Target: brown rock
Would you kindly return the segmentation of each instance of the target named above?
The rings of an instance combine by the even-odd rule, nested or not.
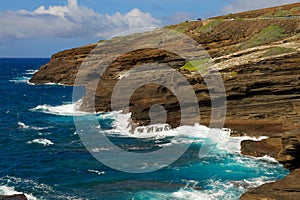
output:
[[[279,181],[272,183],[265,184],[257,188],[251,189],[240,198],[242,200],[299,200],[300,198],[300,169],[299,169],[292,171],[290,175],[289,175],[285,178]]]
[[[0,200],[27,200],[26,196],[23,194],[17,194],[13,195],[0,195]]]
[[[241,146],[241,150],[242,154],[251,156],[260,157],[266,155],[273,157],[281,163],[287,168],[292,170],[300,168],[300,129],[295,129],[295,130],[274,135],[267,139],[260,141],[249,141],[251,140],[242,141]]]
[[[96,47],[94,43],[93,45],[88,45],[83,47],[67,50],[54,54],[51,59],[50,63],[46,64],[47,65],[42,66],[38,72],[34,74],[30,81],[33,83],[37,84],[54,83],[58,83],[67,85],[71,85],[73,84],[79,67],[85,58],[90,52],[90,51]]]

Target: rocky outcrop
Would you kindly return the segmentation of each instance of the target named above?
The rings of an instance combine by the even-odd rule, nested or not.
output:
[[[26,196],[23,194],[17,194],[13,195],[0,195],[0,200],[27,200]]]
[[[287,168],[292,170],[300,168],[300,129],[295,129],[295,130],[278,134],[273,135],[267,139],[260,141],[254,141],[246,140],[241,143],[241,150],[244,155],[248,155],[252,156],[259,157],[266,155],[273,157],[281,163]]]
[[[270,138],[260,141],[253,141],[247,140],[242,142],[241,146],[241,150],[243,154],[252,156],[259,157],[266,155],[272,156],[281,163],[288,169],[292,170],[288,176],[282,180],[278,181],[274,183],[269,183],[257,188],[252,189],[245,194],[240,198],[243,200],[250,200],[271,199],[269,200],[277,199],[296,200],[300,199],[300,145],[300,129],[295,129],[295,130],[278,134],[273,134]]]
[[[289,175],[285,178],[279,181],[272,183],[265,184],[257,188],[251,189],[240,198],[242,200],[299,200],[300,198],[300,169],[299,169],[292,171],[290,175]]]
[[[79,67],[85,58],[90,52],[97,45],[93,44],[82,47],[72,49],[63,51],[55,54],[51,57],[51,62],[41,67],[39,71],[35,73],[31,79],[31,82],[36,84],[57,83],[68,85],[72,85],[73,84]]]

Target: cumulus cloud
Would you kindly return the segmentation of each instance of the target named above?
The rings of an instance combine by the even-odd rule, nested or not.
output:
[[[150,13],[145,13],[136,8],[125,14],[122,14],[118,12],[112,15],[102,14],[95,12],[94,10],[78,4],[77,0],[68,0],[66,5],[62,6],[51,6],[47,8],[45,6],[41,6],[33,11],[22,10],[18,11],[6,11],[0,12],[0,40],[17,39],[52,37],[105,37],[130,29],[146,27],[158,26],[161,24],[160,20],[155,19]]]
[[[246,11],[255,9],[264,8],[275,6],[284,5],[282,4],[296,3],[300,1],[298,0],[234,0],[234,1],[229,4],[230,5],[225,6],[222,10],[223,13],[232,13]]]

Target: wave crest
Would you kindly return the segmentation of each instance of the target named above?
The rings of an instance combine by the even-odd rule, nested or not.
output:
[[[45,146],[48,146],[53,145],[55,144],[51,141],[47,139],[35,139],[31,141],[26,142],[28,143],[26,144],[33,144],[31,143],[41,144]]]
[[[81,100],[75,103],[57,106],[53,106],[45,104],[43,105],[39,105],[34,108],[30,109],[30,111],[37,112],[38,112],[55,115],[64,116],[81,116],[90,114],[90,113],[79,111],[79,108],[81,104]]]

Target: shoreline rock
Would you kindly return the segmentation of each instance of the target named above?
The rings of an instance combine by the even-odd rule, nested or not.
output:
[[[299,200],[300,198],[300,169],[295,169],[297,170],[292,171],[288,176],[283,179],[276,182],[270,183],[265,184],[257,188],[251,189],[246,193],[242,195],[240,199],[243,200]]]
[[[300,168],[300,129],[297,129],[290,131],[273,135],[266,139],[261,141],[254,141],[246,140],[242,141],[241,146],[241,154],[257,157],[261,157],[265,155],[271,156],[277,160],[287,168],[291,170],[296,170],[294,169]]]
[[[13,195],[0,195],[0,200],[27,200],[26,196],[23,194],[17,194]]]
[[[257,188],[251,189],[242,196],[240,200],[248,200],[271,199],[269,200],[277,199],[296,200],[300,199],[300,129],[296,129],[291,131],[286,132],[272,135],[267,139],[260,141],[252,141],[248,140],[242,141],[241,146],[241,150],[242,154],[256,157],[260,157],[266,155],[273,157],[280,163],[285,167],[291,170],[291,172],[288,176],[283,179],[273,183],[268,183],[261,186]]]

